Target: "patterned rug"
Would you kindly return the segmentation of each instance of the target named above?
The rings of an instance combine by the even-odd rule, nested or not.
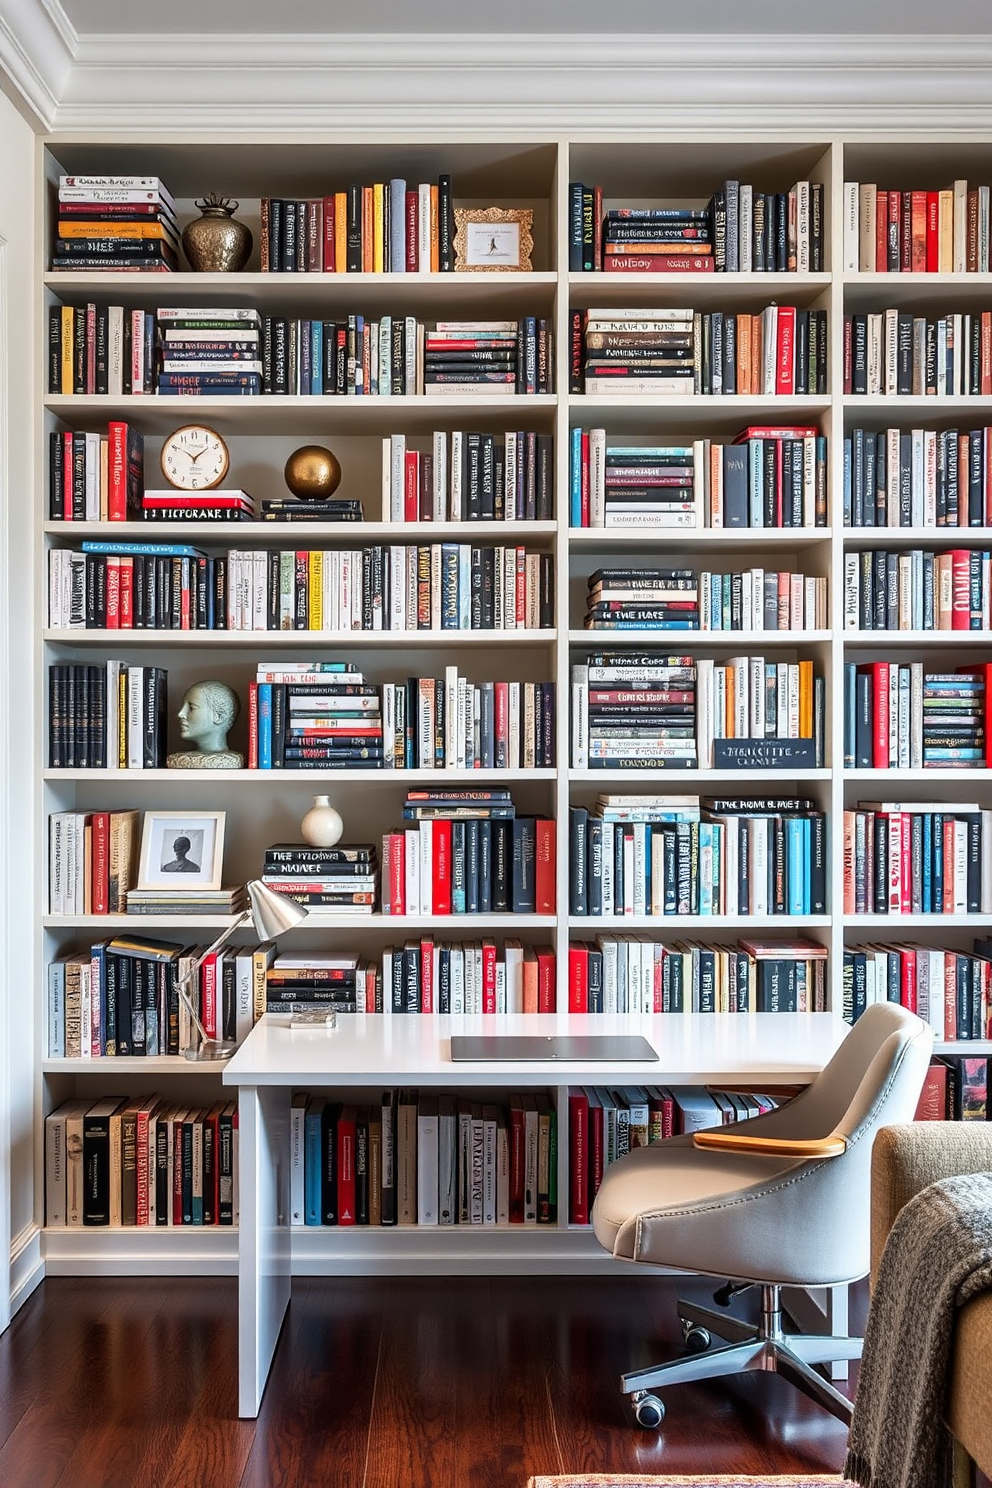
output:
[[[580,1474],[574,1475],[531,1477],[527,1488],[659,1488],[660,1484],[672,1488],[855,1488],[838,1476],[827,1475],[803,1476],[690,1475],[658,1476],[638,1474]]]

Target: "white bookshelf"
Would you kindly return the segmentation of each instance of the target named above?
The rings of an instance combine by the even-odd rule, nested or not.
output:
[[[562,1006],[569,939],[603,931],[734,940],[748,930],[808,934],[830,950],[832,1006],[838,1008],[844,944],[907,932],[924,943],[963,945],[990,917],[843,916],[840,813],[880,786],[913,799],[992,799],[989,771],[844,770],[841,677],[848,657],[920,654],[957,661],[962,650],[992,656],[992,635],[844,631],[840,612],[845,552],[871,546],[988,544],[992,529],[843,529],[842,437],[850,428],[992,420],[992,398],[866,398],[842,393],[843,316],[855,309],[992,307],[992,275],[870,275],[842,270],[842,184],[849,179],[945,185],[957,174],[992,181],[992,143],[794,136],[681,139],[541,135],[522,141],[483,131],[453,140],[251,139],[212,142],[101,131],[98,138],[52,136],[39,147],[39,258],[51,243],[52,182],[60,170],[159,173],[177,196],[183,222],[205,189],[236,195],[257,242],[248,270],[238,275],[40,274],[35,319],[40,347],[46,346],[48,304],[101,300],[150,309],[167,304],[248,304],[279,315],[410,313],[421,319],[546,316],[556,334],[556,393],[529,397],[258,397],[239,399],[44,395],[36,396],[36,589],[41,597],[30,643],[42,676],[50,661],[124,655],[168,667],[171,716],[191,681],[217,674],[237,689],[244,708],[256,658],[321,654],[358,660],[377,681],[457,660],[472,676],[556,682],[557,766],[533,771],[83,771],[38,767],[32,789],[39,842],[51,810],[208,805],[227,810],[226,882],[256,875],[267,843],[292,839],[315,791],[327,791],[346,817],[346,841],[374,841],[398,823],[405,790],[415,784],[510,786],[520,810],[551,815],[559,822],[556,916],[316,917],[298,935],[300,945],[353,944],[371,956],[403,932],[433,927],[456,938],[514,935],[555,945]],[[523,541],[555,556],[556,622],[551,630],[395,633],[59,631],[48,628],[46,551],[96,537],[193,542],[216,553],[231,546],[356,547],[372,542]],[[800,917],[587,918],[568,915],[567,809],[607,790],[809,794],[829,819],[828,915]],[[730,655],[743,649],[812,656],[826,678],[828,724],[824,767],[760,774],[715,770],[578,770],[568,758],[570,661],[593,646]],[[828,527],[773,530],[644,532],[568,528],[569,430],[577,425],[637,436],[730,438],[747,423],[815,422],[828,440]],[[231,443],[232,477],[259,498],[282,493],[285,457],[302,442],[327,443],[346,471],[339,495],[362,495],[368,520],[361,524],[96,524],[47,521],[47,435],[52,429],[99,430],[115,416],[132,421],[146,436],[146,481],[157,486],[158,443],[178,424],[202,417]],[[534,273],[387,275],[262,274],[258,270],[258,201],[261,194],[307,196],[356,180],[433,178],[449,169],[457,201],[534,207]],[[829,391],[823,396],[588,397],[568,392],[569,310],[597,306],[674,306],[753,313],[774,302],[827,310]],[[816,274],[638,275],[568,272],[568,181],[603,182],[607,197],[701,204],[731,176],[774,192],[807,178],[825,185],[825,270]],[[586,575],[601,561],[664,561],[669,552],[699,569],[761,563],[827,576],[834,611],[831,629],[806,632],[588,632],[579,628]],[[381,438],[392,431],[422,436],[436,429],[529,429],[555,438],[555,518],[539,523],[391,523],[380,521]],[[562,1201],[553,1234],[293,1234],[292,1269],[597,1268],[605,1263],[588,1234],[569,1233]],[[751,1020],[742,1017],[722,1040],[719,1064],[707,1057],[714,1024],[655,1019],[662,1060],[651,1080],[760,1078],[779,1083],[812,1076],[831,1046],[783,1023],[783,1039],[756,1045]],[[152,1235],[51,1230],[43,1238],[44,1263],[53,1272],[232,1270],[236,1238],[165,1228]],[[35,1174],[41,1191],[42,1116],[70,1095],[159,1088],[222,1095],[221,1074],[174,1060],[44,1060],[40,1062]],[[35,964],[119,927],[182,938],[169,917],[50,916],[43,870],[35,887]],[[353,1085],[337,1043],[321,1068],[283,1068],[286,1088]],[[407,1046],[403,1066],[364,1069],[368,1086],[426,1079],[427,1056]],[[562,1092],[561,1071],[531,1071],[527,1080]],[[521,1076],[506,1069],[489,1071],[491,1087],[508,1090]],[[567,1174],[565,1130],[559,1125],[559,1194]],[[992,1047],[979,1042],[942,1048],[982,1054]],[[215,918],[187,922],[200,931],[227,923]],[[37,1026],[43,1025],[44,981],[37,989]],[[444,1082],[460,1089],[466,1076],[448,1069]],[[48,742],[42,701],[35,736]],[[423,1037],[437,1041],[428,1016]]]

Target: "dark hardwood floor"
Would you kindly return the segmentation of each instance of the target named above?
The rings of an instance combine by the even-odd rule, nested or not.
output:
[[[616,1385],[620,1369],[676,1355],[675,1283],[630,1275],[622,1278],[298,1279],[259,1418],[242,1422],[236,1415],[236,1282],[202,1279],[49,1280],[27,1301],[0,1342],[0,1485],[9,1488],[523,1488],[530,1474],[597,1470],[619,1472],[838,1472],[847,1432],[839,1423],[776,1377],[755,1375],[674,1389],[667,1395],[668,1415],[660,1434],[635,1427]],[[698,1284],[682,1290],[703,1300],[709,1289]]]

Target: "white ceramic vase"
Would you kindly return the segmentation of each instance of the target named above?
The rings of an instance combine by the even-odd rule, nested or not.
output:
[[[316,847],[334,847],[342,837],[344,828],[343,820],[338,812],[331,804],[328,795],[317,795],[313,797],[314,804],[301,820],[301,835],[308,845]]]

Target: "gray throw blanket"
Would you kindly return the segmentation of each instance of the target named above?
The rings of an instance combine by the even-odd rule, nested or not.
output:
[[[943,1421],[951,1340],[956,1310],[979,1292],[992,1288],[992,1172],[951,1178],[934,1183],[915,1197],[898,1214],[884,1250],[870,1309],[844,1475],[866,1488],[950,1488],[950,1438]]]

